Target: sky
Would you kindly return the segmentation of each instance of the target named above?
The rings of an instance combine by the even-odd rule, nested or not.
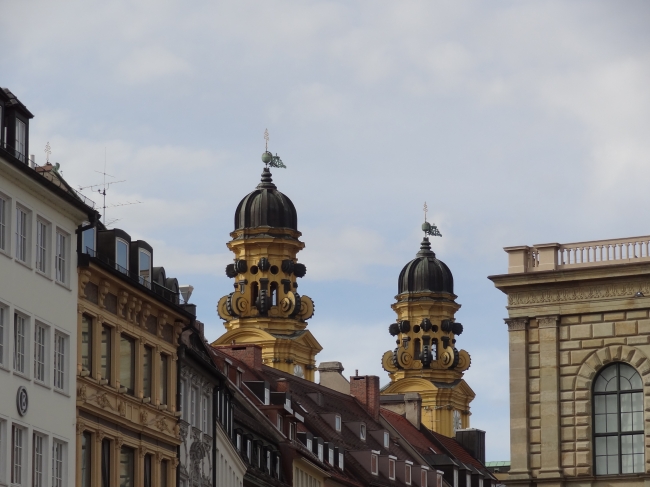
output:
[[[154,264],[196,289],[192,298],[210,341],[225,332],[215,309],[218,299],[233,288],[223,269],[233,258],[226,247],[237,203],[259,183],[265,128],[270,132],[269,150],[279,154],[288,168],[273,170],[274,183],[295,203],[305,248],[298,257],[309,269],[299,286],[317,305],[308,327],[324,348],[317,361],[342,361],[346,374],[373,374],[388,382],[380,357],[395,344],[388,332],[399,272],[420,248],[423,202],[444,237],[433,239],[433,250],[453,271],[460,310],[455,317],[466,328],[457,344],[471,353],[472,365],[464,377],[475,392],[470,426],[486,430],[486,460],[509,460],[508,345],[505,298],[486,277],[507,272],[506,246],[639,236],[650,234],[643,211],[650,203],[650,89],[650,4],[642,1],[498,1],[237,1],[19,1],[0,0],[0,86],[10,88],[35,115],[30,128],[31,151],[42,165],[47,142],[66,179],[77,188],[101,183],[104,170],[120,182],[109,187],[107,205],[141,202],[107,209],[107,221],[154,246]],[[82,192],[101,204],[101,197],[91,188]]]

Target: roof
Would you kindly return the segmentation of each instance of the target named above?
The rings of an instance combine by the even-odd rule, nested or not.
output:
[[[408,420],[403,416],[385,408],[381,408],[380,413],[404,438],[409,443],[422,455],[428,455],[432,453],[438,454],[441,453],[440,449],[431,441],[427,438]]]
[[[485,466],[489,468],[494,467],[501,467],[505,466],[509,467],[512,463],[509,461],[490,461],[485,463]]]
[[[17,108],[23,111],[29,118],[33,118],[34,116],[20,100],[7,88],[1,88],[1,91],[5,94],[7,101],[7,107]]]
[[[476,459],[459,443],[454,439],[433,431],[427,430],[439,443],[446,450],[463,463],[469,466],[472,466],[481,471],[486,472],[486,467],[481,462]]]

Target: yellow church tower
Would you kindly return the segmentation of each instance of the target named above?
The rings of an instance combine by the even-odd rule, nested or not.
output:
[[[297,228],[297,212],[291,200],[278,190],[272,179],[269,167],[285,167],[278,156],[273,156],[268,150],[262,154],[262,160],[265,164],[261,180],[256,189],[241,200],[235,212],[234,227],[228,247],[234,254],[234,262],[226,267],[227,276],[233,279],[234,291],[220,299],[217,306],[218,315],[225,321],[226,333],[211,344],[215,346],[253,343],[262,347],[262,357],[265,364],[314,382],[315,357],[323,348],[306,327],[314,312],[314,304],[310,297],[299,295],[297,278],[302,278],[306,273],[305,265],[298,262],[297,254],[305,245],[298,239],[301,235]]]
[[[427,222],[425,205],[425,221],[422,228],[425,234],[416,257],[403,268],[398,278],[398,294],[392,308],[397,313],[397,321],[389,326],[389,333],[396,338],[396,348],[383,354],[382,366],[389,374],[391,383],[382,391],[382,395],[419,393],[422,401],[421,421],[427,428],[453,438],[456,430],[469,428],[470,403],[476,395],[463,379],[463,372],[470,367],[470,355],[464,350],[458,350],[456,346],[457,338],[463,332],[463,326],[455,321],[454,316],[460,307],[453,292],[453,276],[448,267],[437,258],[431,247],[429,236],[441,236],[436,226]]]

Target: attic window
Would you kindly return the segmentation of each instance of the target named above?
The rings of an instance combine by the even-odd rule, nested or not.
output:
[[[405,463],[405,484],[407,485],[411,485],[411,465]]]
[[[321,462],[323,461],[323,444],[319,442],[318,445],[318,457]]]
[[[366,440],[366,427],[365,423],[361,423],[360,426],[360,439],[362,440]]]
[[[333,448],[329,448],[328,451],[328,461],[330,465],[334,465],[334,450]]]
[[[341,430],[341,426],[342,424],[340,415],[336,415],[335,420],[335,430],[338,432],[342,431]]]
[[[292,440],[295,438],[295,430],[296,426],[294,422],[290,422],[289,427],[289,439]]]
[[[151,278],[151,264],[152,262],[151,255],[148,251],[143,249],[139,249],[139,271],[140,283],[150,288]]]
[[[277,419],[277,428],[281,433],[283,430],[283,420],[282,416],[278,414]]]
[[[389,458],[389,466],[388,471],[389,479],[391,480],[395,480],[395,460],[391,458],[390,460]]]
[[[427,481],[428,477],[427,474],[427,470],[422,469],[421,472],[421,480],[420,487],[427,487]],[[468,484],[468,486],[470,485],[472,484]]]
[[[129,245],[125,240],[118,238],[116,241],[116,255],[115,259],[116,265],[116,269],[124,274],[128,274],[128,251]]]
[[[385,448],[389,448],[390,444],[390,437],[388,432],[384,432],[384,446]]]
[[[312,440],[309,438],[307,438],[306,443],[307,448],[309,451],[313,451],[312,448]]]
[[[236,379],[236,386],[239,388],[241,388],[242,376],[242,372],[239,370],[237,370]]]
[[[371,474],[376,475],[378,475],[378,456],[375,454],[371,454]]]
[[[15,142],[15,146],[16,156],[20,161],[25,162],[26,158],[26,124],[22,121],[16,118]]]
[[[344,470],[344,454],[342,451],[339,453],[338,466],[341,470]]]

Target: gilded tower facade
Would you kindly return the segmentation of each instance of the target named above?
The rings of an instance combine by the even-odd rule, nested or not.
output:
[[[313,381],[315,370],[315,356],[323,349],[307,328],[307,321],[314,314],[314,304],[310,297],[299,295],[297,279],[307,274],[305,265],[298,262],[297,253],[304,248],[297,226],[297,212],[291,200],[278,190],[272,179],[268,165],[276,159],[268,151],[261,156],[266,165],[257,188],[242,199],[235,212],[234,227],[228,247],[234,253],[234,262],[226,267],[226,275],[233,280],[234,291],[220,299],[217,306],[218,314],[225,322],[226,333],[212,343],[212,346],[254,343],[262,347],[262,357],[265,364],[300,377]]]
[[[453,277],[448,267],[436,258],[427,235],[440,235],[435,226],[425,221],[423,228],[425,235],[416,257],[403,268],[398,278],[398,294],[392,308],[397,313],[397,321],[389,326],[389,333],[396,338],[396,348],[383,354],[382,366],[389,374],[391,382],[382,392],[384,396],[419,392],[422,400],[421,422],[428,428],[450,437],[454,436],[456,430],[469,428],[470,403],[476,395],[463,379],[463,373],[470,367],[470,357],[467,352],[456,348],[457,337],[463,332],[463,326],[455,321],[455,314],[460,307],[453,292]]]

